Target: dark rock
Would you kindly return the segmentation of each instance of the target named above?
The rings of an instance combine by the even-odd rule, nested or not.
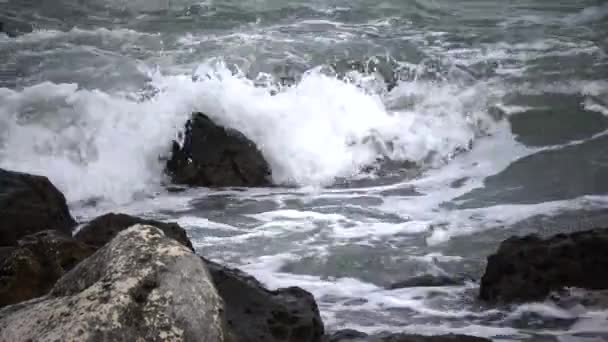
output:
[[[306,291],[297,287],[291,287],[270,291],[266,289],[254,278],[236,269],[230,269],[210,261],[205,260],[219,294],[224,299],[225,313],[228,326],[236,341],[247,342],[277,342],[281,341],[296,342],[311,342],[320,341],[324,332],[324,327],[314,297]]]
[[[239,186],[249,187],[262,186],[270,186],[270,168],[261,153],[252,141],[237,131],[219,126],[203,113],[194,113],[192,119],[187,122],[183,146],[174,141],[171,158],[167,163],[167,170],[174,183],[210,187]]]
[[[17,36],[16,33],[11,30],[9,30],[8,25],[7,26],[4,22],[0,22],[0,33],[4,33],[9,37],[14,38]]]
[[[164,232],[166,236],[176,240],[193,251],[193,247],[184,229],[175,223],[168,223],[152,220],[148,220],[124,214],[109,213],[95,219],[82,228],[75,234],[75,238],[80,241],[87,244],[98,248],[101,247],[113,239],[116,234],[136,224],[151,225],[158,228]]]
[[[21,237],[45,230],[57,230],[71,235],[72,228],[77,224],[69,212],[64,195],[45,177],[9,171],[0,168],[0,246],[10,246],[15,244]]]
[[[62,277],[47,296],[0,309],[0,341],[22,342],[29,341],[191,341],[225,342],[225,327],[222,312],[222,301],[214,288],[204,263],[188,249],[174,240],[165,237],[163,233],[155,227],[138,225],[119,233],[112,241]]]
[[[523,237],[512,237],[502,242],[496,254],[489,256],[485,273],[482,277],[480,291],[480,298],[489,301],[516,302],[542,300],[551,292],[566,287],[575,287],[595,290],[608,289],[608,230],[599,228],[591,230],[557,235],[547,239],[542,239],[535,235],[531,235]]]
[[[365,75],[375,75],[380,77],[385,84],[387,91],[390,91],[396,87],[399,81],[399,76],[397,72],[398,66],[394,60],[383,57],[376,57],[365,61],[355,60],[339,60],[331,64],[330,66],[333,71],[340,79],[344,79],[347,81],[353,81],[348,72],[355,71]]]
[[[73,239],[72,237],[53,230],[49,230],[25,237],[18,242],[18,247],[13,248],[0,262],[0,307],[39,297],[47,293],[59,278],[81,261],[93,254],[94,249]]]
[[[463,285],[466,280],[465,278],[456,276],[452,277],[443,275],[436,276],[427,274],[428,275],[423,275],[414,277],[401,281],[392,284],[387,288],[391,289],[395,289],[413,287],[429,287],[450,286],[454,286]]]
[[[19,19],[6,16],[2,15],[5,13],[0,13],[0,34],[3,33],[7,35],[12,38],[14,38],[21,34],[28,33],[34,31],[32,25]]]
[[[372,342],[490,342],[490,340],[485,338],[464,335],[450,334],[446,335],[430,336],[403,334],[382,333],[377,335],[370,335],[353,330],[340,330],[324,338],[324,342],[345,342],[349,341]]]
[[[6,258],[17,248],[13,246],[0,246],[0,266]]]

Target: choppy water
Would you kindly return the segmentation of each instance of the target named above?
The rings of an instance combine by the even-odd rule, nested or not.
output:
[[[453,332],[491,337],[497,340],[564,341],[597,341],[608,337],[608,311],[556,301],[509,307],[488,307],[475,300],[477,285],[473,280],[464,286],[386,290],[387,285],[420,274],[461,274],[479,280],[486,256],[508,235],[535,232],[547,234],[608,223],[608,6],[605,1],[387,0],[276,0],[214,1],[168,0],[40,1],[4,0],[0,2],[0,21],[18,37],[0,36],[0,63],[4,77],[0,91],[0,167],[45,174],[66,193],[73,212],[83,221],[112,209],[182,223],[202,253],[249,271],[270,286],[300,285],[316,295],[328,330],[349,327],[369,332],[387,330],[433,334]],[[257,143],[272,166],[274,180],[285,187],[270,189],[192,189],[178,194],[165,192],[162,160],[189,113],[201,110],[222,124],[239,129]],[[388,169],[373,170],[379,159],[416,163],[418,172],[396,173]]]

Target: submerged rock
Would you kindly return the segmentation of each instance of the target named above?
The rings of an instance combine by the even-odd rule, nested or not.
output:
[[[99,248],[106,244],[120,232],[136,224],[151,225],[158,228],[164,232],[167,237],[174,239],[193,251],[193,247],[184,229],[175,223],[167,223],[153,220],[149,220],[120,213],[109,213],[96,218],[83,227],[75,234],[75,238],[80,241],[89,245]]]
[[[172,155],[167,164],[167,170],[174,183],[210,187],[237,186],[251,187],[271,185],[270,176],[271,176],[270,167],[255,144],[240,132],[217,125],[207,115],[200,113],[194,113],[192,119],[187,122],[183,146],[173,141]]]
[[[399,81],[399,74],[395,71],[399,68],[394,60],[383,57],[376,57],[365,61],[357,60],[339,60],[331,64],[330,67],[340,79],[344,79],[348,81],[353,81],[349,73],[355,71],[364,75],[373,75],[383,82],[387,91],[390,91],[396,87]]]
[[[396,289],[414,287],[432,287],[449,286],[453,286],[464,285],[466,281],[465,277],[453,276],[440,275],[434,276],[436,275],[425,274],[427,275],[423,275],[414,277],[400,281],[392,284],[387,288],[392,289]]]
[[[18,243],[18,247],[12,248],[0,261],[0,307],[17,303],[44,295],[51,289],[57,280],[81,261],[93,254],[94,249],[75,240],[71,237],[56,231],[50,230],[41,232],[22,238]]]
[[[21,34],[28,33],[34,31],[32,25],[22,21],[12,18],[12,19],[2,15],[0,12],[0,34],[5,34],[9,37],[14,38]]]
[[[291,287],[270,291],[266,289],[254,278],[238,270],[225,267],[210,261],[206,261],[216,287],[225,304],[225,313],[228,326],[236,341],[247,342],[277,342],[281,341],[298,342],[312,342],[321,341],[324,332],[324,328],[317,305],[312,294],[298,287]]]
[[[450,334],[446,335],[430,336],[403,334],[397,333],[399,334],[384,333],[376,335],[370,335],[357,331],[348,329],[346,330],[341,330],[325,337],[323,341],[326,342],[346,342],[350,341],[369,342],[490,342],[491,340],[484,338],[465,335]]]
[[[48,295],[31,301],[6,307],[0,311],[0,341],[198,341],[212,342],[225,340],[222,301],[214,288],[204,263],[186,247],[167,237],[156,227],[137,225],[118,234],[112,241],[61,278]]]
[[[551,292],[566,287],[576,287],[595,290],[608,289],[608,229],[597,228],[592,230],[558,235],[545,239],[532,235],[521,237],[512,237],[502,242],[497,252],[489,257],[485,273],[482,277],[480,291],[480,299],[490,301],[516,302],[542,300]]]
[[[0,169],[0,246],[14,246],[20,238],[45,230],[56,230],[71,235],[72,228],[77,224],[69,212],[64,195],[45,177]]]

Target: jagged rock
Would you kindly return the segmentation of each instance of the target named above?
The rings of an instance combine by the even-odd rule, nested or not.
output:
[[[542,239],[535,235],[531,235],[523,237],[512,237],[502,242],[497,252],[489,257],[485,273],[482,277],[480,291],[480,298],[489,301],[515,302],[541,300],[545,298],[550,292],[566,287],[576,287],[595,290],[608,289],[608,229],[597,228],[592,230],[556,235],[547,239]]]
[[[317,305],[312,295],[303,289],[296,287],[285,288],[274,291],[267,290],[254,278],[238,270],[225,267],[205,259],[218,292],[225,302],[225,313],[228,326],[236,341],[247,342],[278,342],[282,341],[295,342],[314,342],[321,341],[324,332],[324,328]]]
[[[49,341],[198,341],[213,342],[225,340],[222,302],[213,285],[204,263],[186,247],[167,237],[156,227],[137,225],[118,234],[112,241],[61,278],[48,295],[34,300],[6,307],[0,310],[0,341]]]
[[[72,228],[77,224],[69,212],[64,195],[45,177],[16,172],[0,169],[0,246],[14,246],[21,237],[45,230],[57,230],[71,235]]]
[[[167,170],[174,183],[210,187],[237,186],[251,187],[271,185],[270,176],[270,167],[255,144],[241,133],[232,129],[225,128],[215,124],[207,115],[200,113],[195,113],[187,123],[183,145],[173,142],[172,154],[170,159],[167,163]]]
[[[451,334],[446,335],[430,336],[403,334],[382,333],[377,335],[370,335],[354,330],[346,329],[348,330],[341,330],[325,337],[323,341],[326,342],[356,342],[354,341],[361,342],[490,342],[490,339],[465,335]]]
[[[395,289],[413,287],[429,287],[448,286],[452,286],[463,285],[465,282],[465,278],[456,276],[437,275],[437,276],[428,274],[414,277],[407,279],[392,284],[387,288],[391,289]]]
[[[48,230],[24,237],[18,243],[18,247],[11,248],[2,260],[0,258],[0,307],[39,297],[47,293],[53,286],[57,280],[78,263],[94,253],[94,249],[73,239],[72,237],[53,230]]]
[[[174,239],[193,251],[193,247],[184,229],[175,223],[167,223],[153,220],[149,220],[124,214],[116,213],[108,213],[93,220],[83,227],[75,234],[75,238],[80,241],[89,245],[99,248],[109,242],[118,233],[136,224],[151,225],[160,229],[164,232],[166,236]]]

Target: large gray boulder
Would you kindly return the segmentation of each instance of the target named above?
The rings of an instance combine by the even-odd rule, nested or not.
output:
[[[6,307],[0,311],[0,341],[126,341],[184,341],[213,342],[225,340],[222,299],[217,294],[204,263],[187,248],[172,239],[166,238],[160,229],[150,226],[136,225],[120,233],[108,244],[73,269],[59,280],[48,295],[34,300]]]
[[[202,113],[194,113],[192,117],[186,124],[183,144],[173,143],[172,154],[167,163],[167,170],[174,183],[194,186],[215,187],[237,186],[250,187],[267,186],[271,185],[271,175],[270,168],[257,146],[241,133],[235,130],[223,127],[213,122],[209,117]]]
[[[14,246],[20,238],[45,230],[57,230],[70,235],[73,228],[77,225],[69,212],[64,195],[45,177],[0,169],[0,246]]]

